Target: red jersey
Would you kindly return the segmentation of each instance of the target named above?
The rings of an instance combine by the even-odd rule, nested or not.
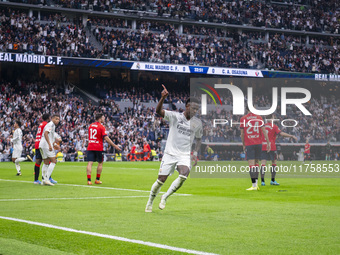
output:
[[[147,144],[143,146],[143,152],[150,152],[151,150],[150,146],[151,145]]]
[[[265,126],[265,128],[267,132],[270,144],[271,144],[271,151],[276,151],[276,138],[277,136],[281,131],[277,125],[270,123],[266,123]],[[267,143],[264,136],[262,138],[262,151],[266,151],[267,149]]]
[[[130,152],[131,154],[135,154],[136,152],[136,147],[137,146],[133,145]]]
[[[44,129],[48,122],[44,121],[39,125],[37,135],[36,133],[35,144],[35,148],[36,150],[39,149],[39,144],[43,134],[42,134]]]
[[[262,117],[258,115],[256,115],[252,113],[248,113],[247,115],[243,116],[240,120],[241,124],[239,128],[244,129],[244,140],[245,146],[255,145],[262,144],[262,136],[263,136],[261,127],[264,123]]]
[[[309,143],[306,143],[305,145],[305,149],[304,153],[309,154],[310,154],[310,147],[311,147]]]
[[[103,140],[106,135],[107,137],[106,131],[104,126],[98,122],[95,122],[90,125],[88,130],[89,138],[88,146],[87,150],[92,151],[103,151]]]

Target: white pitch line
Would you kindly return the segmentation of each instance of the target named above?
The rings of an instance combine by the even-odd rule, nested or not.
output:
[[[158,169],[147,169],[137,168],[123,167],[119,167],[119,169],[137,170],[142,171],[154,171],[156,172],[160,170]],[[84,166],[72,166],[72,168],[84,168]],[[107,169],[117,169],[114,167],[104,167]]]
[[[40,226],[55,229],[71,232],[89,235],[99,237],[111,239],[126,242],[138,244],[157,248],[186,253],[190,254],[203,255],[217,255],[217,254],[200,251],[187,249],[155,243],[146,241],[132,239],[116,236],[104,234],[93,232],[78,230],[70,228],[57,226],[49,224],[31,221],[20,219],[8,217],[0,216],[0,219],[9,220],[17,222],[27,223],[27,224]]]
[[[96,199],[108,199],[125,198],[145,198],[149,196],[112,196],[110,197],[89,197],[71,198],[40,198],[22,199],[0,199],[0,202],[20,201],[37,201],[54,200],[79,200]]]
[[[104,189],[113,190],[126,191],[139,192],[143,192],[150,193],[150,191],[142,190],[129,189],[119,188],[110,187],[94,186],[86,185],[68,184],[59,183],[56,185],[61,186],[67,186],[78,187],[91,188]],[[27,183],[33,184],[32,182],[28,181],[12,180],[4,179],[0,179],[0,181],[16,182]],[[192,196],[192,194],[188,194],[176,193],[172,195],[181,196]],[[160,192],[160,194],[166,193],[164,192]]]

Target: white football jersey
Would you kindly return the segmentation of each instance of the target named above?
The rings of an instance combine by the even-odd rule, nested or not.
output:
[[[13,149],[18,150],[22,149],[23,148],[22,145],[22,140],[23,134],[21,129],[19,128],[17,128],[14,133],[12,138],[11,141],[13,144]]]
[[[61,139],[61,136],[59,134],[55,133],[55,138],[54,143],[56,139]],[[53,144],[52,143],[52,145],[53,145]]]
[[[49,147],[49,145],[46,140],[44,135],[47,130],[49,133],[48,135],[51,146],[53,147],[53,144],[55,140],[56,135],[55,130],[55,125],[51,120],[44,128],[42,135],[42,136],[41,140],[39,144],[39,148],[43,148],[48,149]]]
[[[183,113],[174,112],[165,110],[165,114],[164,119],[169,121],[169,132],[167,140],[165,149],[165,153],[176,156],[190,156],[191,148],[194,138],[202,138],[203,134],[202,122],[198,118],[194,117],[189,120],[187,120]]]

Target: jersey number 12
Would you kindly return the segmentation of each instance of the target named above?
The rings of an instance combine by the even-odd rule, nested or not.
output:
[[[92,140],[96,140],[97,139],[96,134],[97,136],[97,130],[95,129],[90,129],[90,139]]]

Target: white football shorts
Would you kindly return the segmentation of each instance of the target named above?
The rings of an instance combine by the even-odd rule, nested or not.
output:
[[[177,166],[187,166],[189,169],[190,171],[191,167],[191,164],[190,155],[186,156],[175,156],[165,153],[162,159],[159,171],[159,175],[172,175],[174,172]]]
[[[55,151],[54,149],[51,151],[50,152],[48,148],[39,148],[42,156],[42,159],[52,158],[56,157]]]
[[[20,158],[22,154],[23,149],[14,149],[12,154],[12,158]]]

